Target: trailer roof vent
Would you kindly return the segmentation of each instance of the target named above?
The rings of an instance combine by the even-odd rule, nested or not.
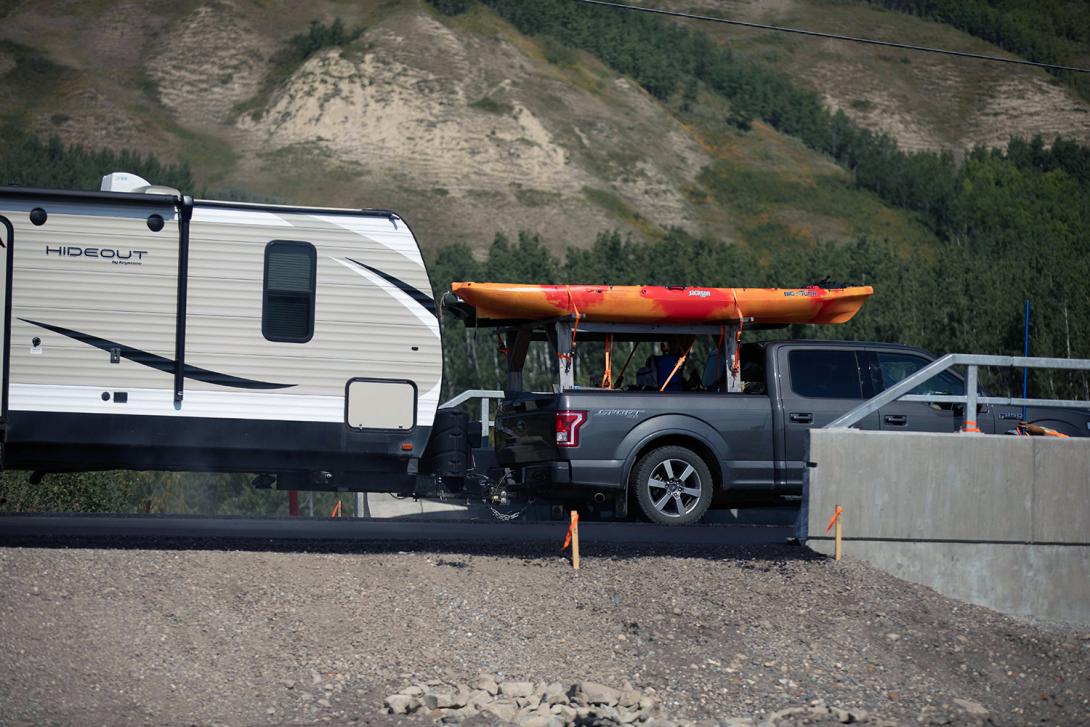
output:
[[[135,192],[139,189],[148,187],[151,184],[146,180],[134,174],[122,172],[116,172],[103,176],[100,186],[100,191],[111,192]]]
[[[146,180],[132,173],[116,172],[103,176],[100,186],[100,191],[111,192],[124,192],[181,196],[180,190],[160,185],[153,185]]]

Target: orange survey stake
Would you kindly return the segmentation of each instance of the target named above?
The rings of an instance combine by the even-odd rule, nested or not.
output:
[[[572,541],[573,531],[577,526],[579,518],[577,511],[573,510],[571,512],[571,520],[564,542],[562,546],[562,550],[568,549]]]
[[[836,506],[834,514],[830,520],[825,530],[825,533],[828,533],[834,526],[839,519],[843,511],[842,506]]]

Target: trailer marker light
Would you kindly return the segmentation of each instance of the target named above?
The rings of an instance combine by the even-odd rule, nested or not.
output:
[[[587,419],[587,411],[565,410],[556,411],[555,420],[556,443],[557,447],[573,448],[579,446],[579,436],[581,427]]]
[[[401,445],[401,450],[408,452],[413,450],[414,446],[412,442],[403,442]]]

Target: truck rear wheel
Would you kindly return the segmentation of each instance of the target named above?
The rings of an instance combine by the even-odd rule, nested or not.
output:
[[[632,483],[636,490],[636,499],[644,515],[654,523],[669,525],[686,525],[699,521],[711,504],[714,495],[712,476],[707,464],[698,454],[684,447],[671,445],[657,448],[646,454],[637,462]]]

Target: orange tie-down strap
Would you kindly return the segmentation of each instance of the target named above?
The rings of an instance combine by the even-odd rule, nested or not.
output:
[[[660,388],[660,392],[664,392],[673,379],[674,377],[684,364],[691,351],[695,342],[690,344],[684,353],[680,358],[673,369],[670,374]]]
[[[612,335],[607,333],[605,341],[605,350],[604,371],[601,384],[601,388],[613,389],[612,360]]]
[[[577,526],[579,518],[577,511],[573,510],[571,513],[571,521],[562,547],[562,551],[566,549],[571,545],[573,532]]]
[[[843,510],[842,506],[836,506],[834,514],[828,523],[828,524],[824,532],[828,533],[833,527],[835,523],[839,520]]]

